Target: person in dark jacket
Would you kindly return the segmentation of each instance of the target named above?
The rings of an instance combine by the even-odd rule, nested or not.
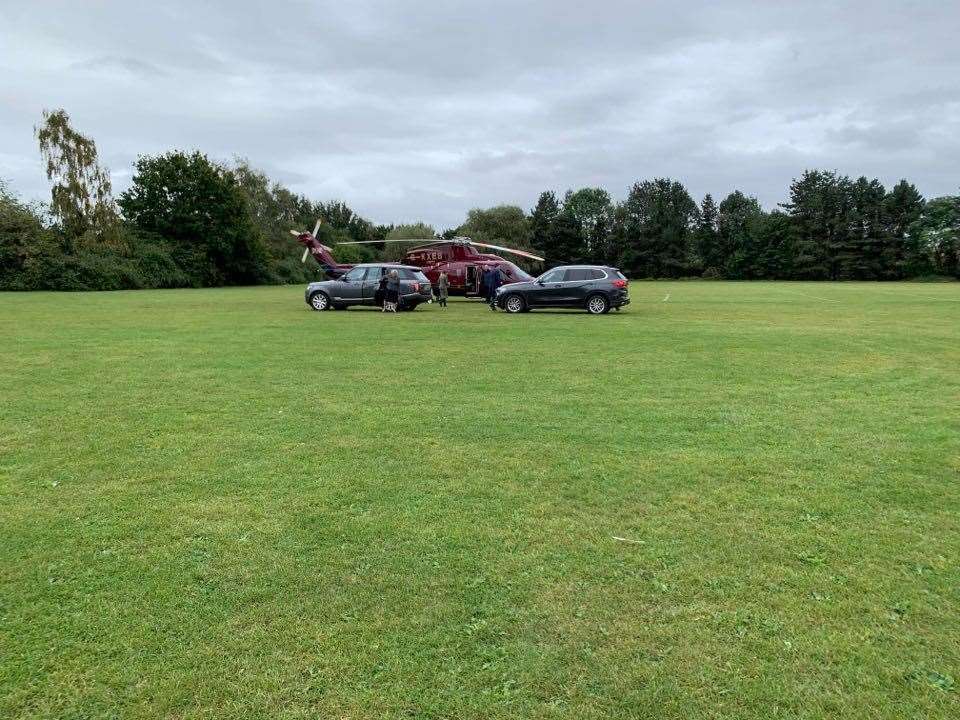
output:
[[[499,267],[493,266],[485,271],[485,276],[487,292],[487,301],[490,307],[491,311],[496,311],[496,291],[498,287],[503,284],[504,277]]]
[[[489,297],[490,291],[489,292],[490,276],[490,267],[483,267],[480,276],[480,284],[479,291],[485,299]]]
[[[381,271],[381,274],[377,290],[375,292],[375,305],[381,307],[383,311],[384,308],[386,293],[387,278],[386,274]]]

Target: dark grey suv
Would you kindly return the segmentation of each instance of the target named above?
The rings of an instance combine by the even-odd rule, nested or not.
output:
[[[333,309],[340,310],[352,305],[380,306],[383,302],[382,292],[379,292],[381,278],[392,269],[398,271],[400,282],[400,310],[413,310],[419,305],[432,299],[432,289],[429,281],[419,267],[388,263],[356,265],[337,279],[310,283],[305,290],[305,302],[316,311],[323,311]]]
[[[604,314],[612,308],[618,309],[629,304],[628,280],[618,269],[608,266],[572,265],[553,268],[532,281],[508,284],[497,289],[496,305],[510,313],[524,312],[534,308],[560,307],[585,309],[592,314]]]

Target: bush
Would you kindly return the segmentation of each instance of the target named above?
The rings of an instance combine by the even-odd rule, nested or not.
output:
[[[911,282],[924,283],[937,283],[956,282],[957,278],[946,275],[934,274],[925,274],[907,279]]]
[[[314,281],[323,278],[320,268],[312,258],[308,258],[307,263],[302,263],[298,258],[281,258],[273,261],[270,266],[271,274],[270,281],[275,284],[300,284]]]
[[[38,209],[21,203],[6,191],[4,186],[0,185],[0,290],[22,290],[34,289],[27,276],[31,267],[38,263],[43,264],[42,258],[57,254],[61,252],[52,233],[44,227]]]
[[[135,259],[139,275],[142,279],[143,287],[162,288],[201,287],[200,278],[188,268],[182,267],[174,257],[173,249],[161,237],[148,233],[131,233],[127,242],[131,255]]]

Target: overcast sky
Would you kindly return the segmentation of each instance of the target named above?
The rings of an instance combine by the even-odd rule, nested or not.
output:
[[[136,155],[198,148],[217,160],[243,156],[292,189],[320,200],[341,199],[377,223],[425,220],[441,228],[459,225],[468,209],[510,202],[530,209],[541,190],[602,186],[620,200],[635,180],[667,175],[682,180],[696,199],[742,189],[770,208],[785,198],[789,182],[806,168],[819,167],[879,177],[888,185],[906,176],[927,196],[956,193],[960,184],[960,3],[943,1],[801,2],[569,1],[483,2],[333,2],[160,2],[148,10],[132,0],[0,0],[0,174],[25,198],[48,198],[32,130],[44,108],[66,108],[78,129],[94,137],[118,191],[127,186]]]

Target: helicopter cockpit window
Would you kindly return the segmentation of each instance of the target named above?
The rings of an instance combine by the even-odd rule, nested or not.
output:
[[[502,269],[509,277],[514,278],[518,281],[529,281],[534,278],[516,265],[508,262],[503,265]]]

